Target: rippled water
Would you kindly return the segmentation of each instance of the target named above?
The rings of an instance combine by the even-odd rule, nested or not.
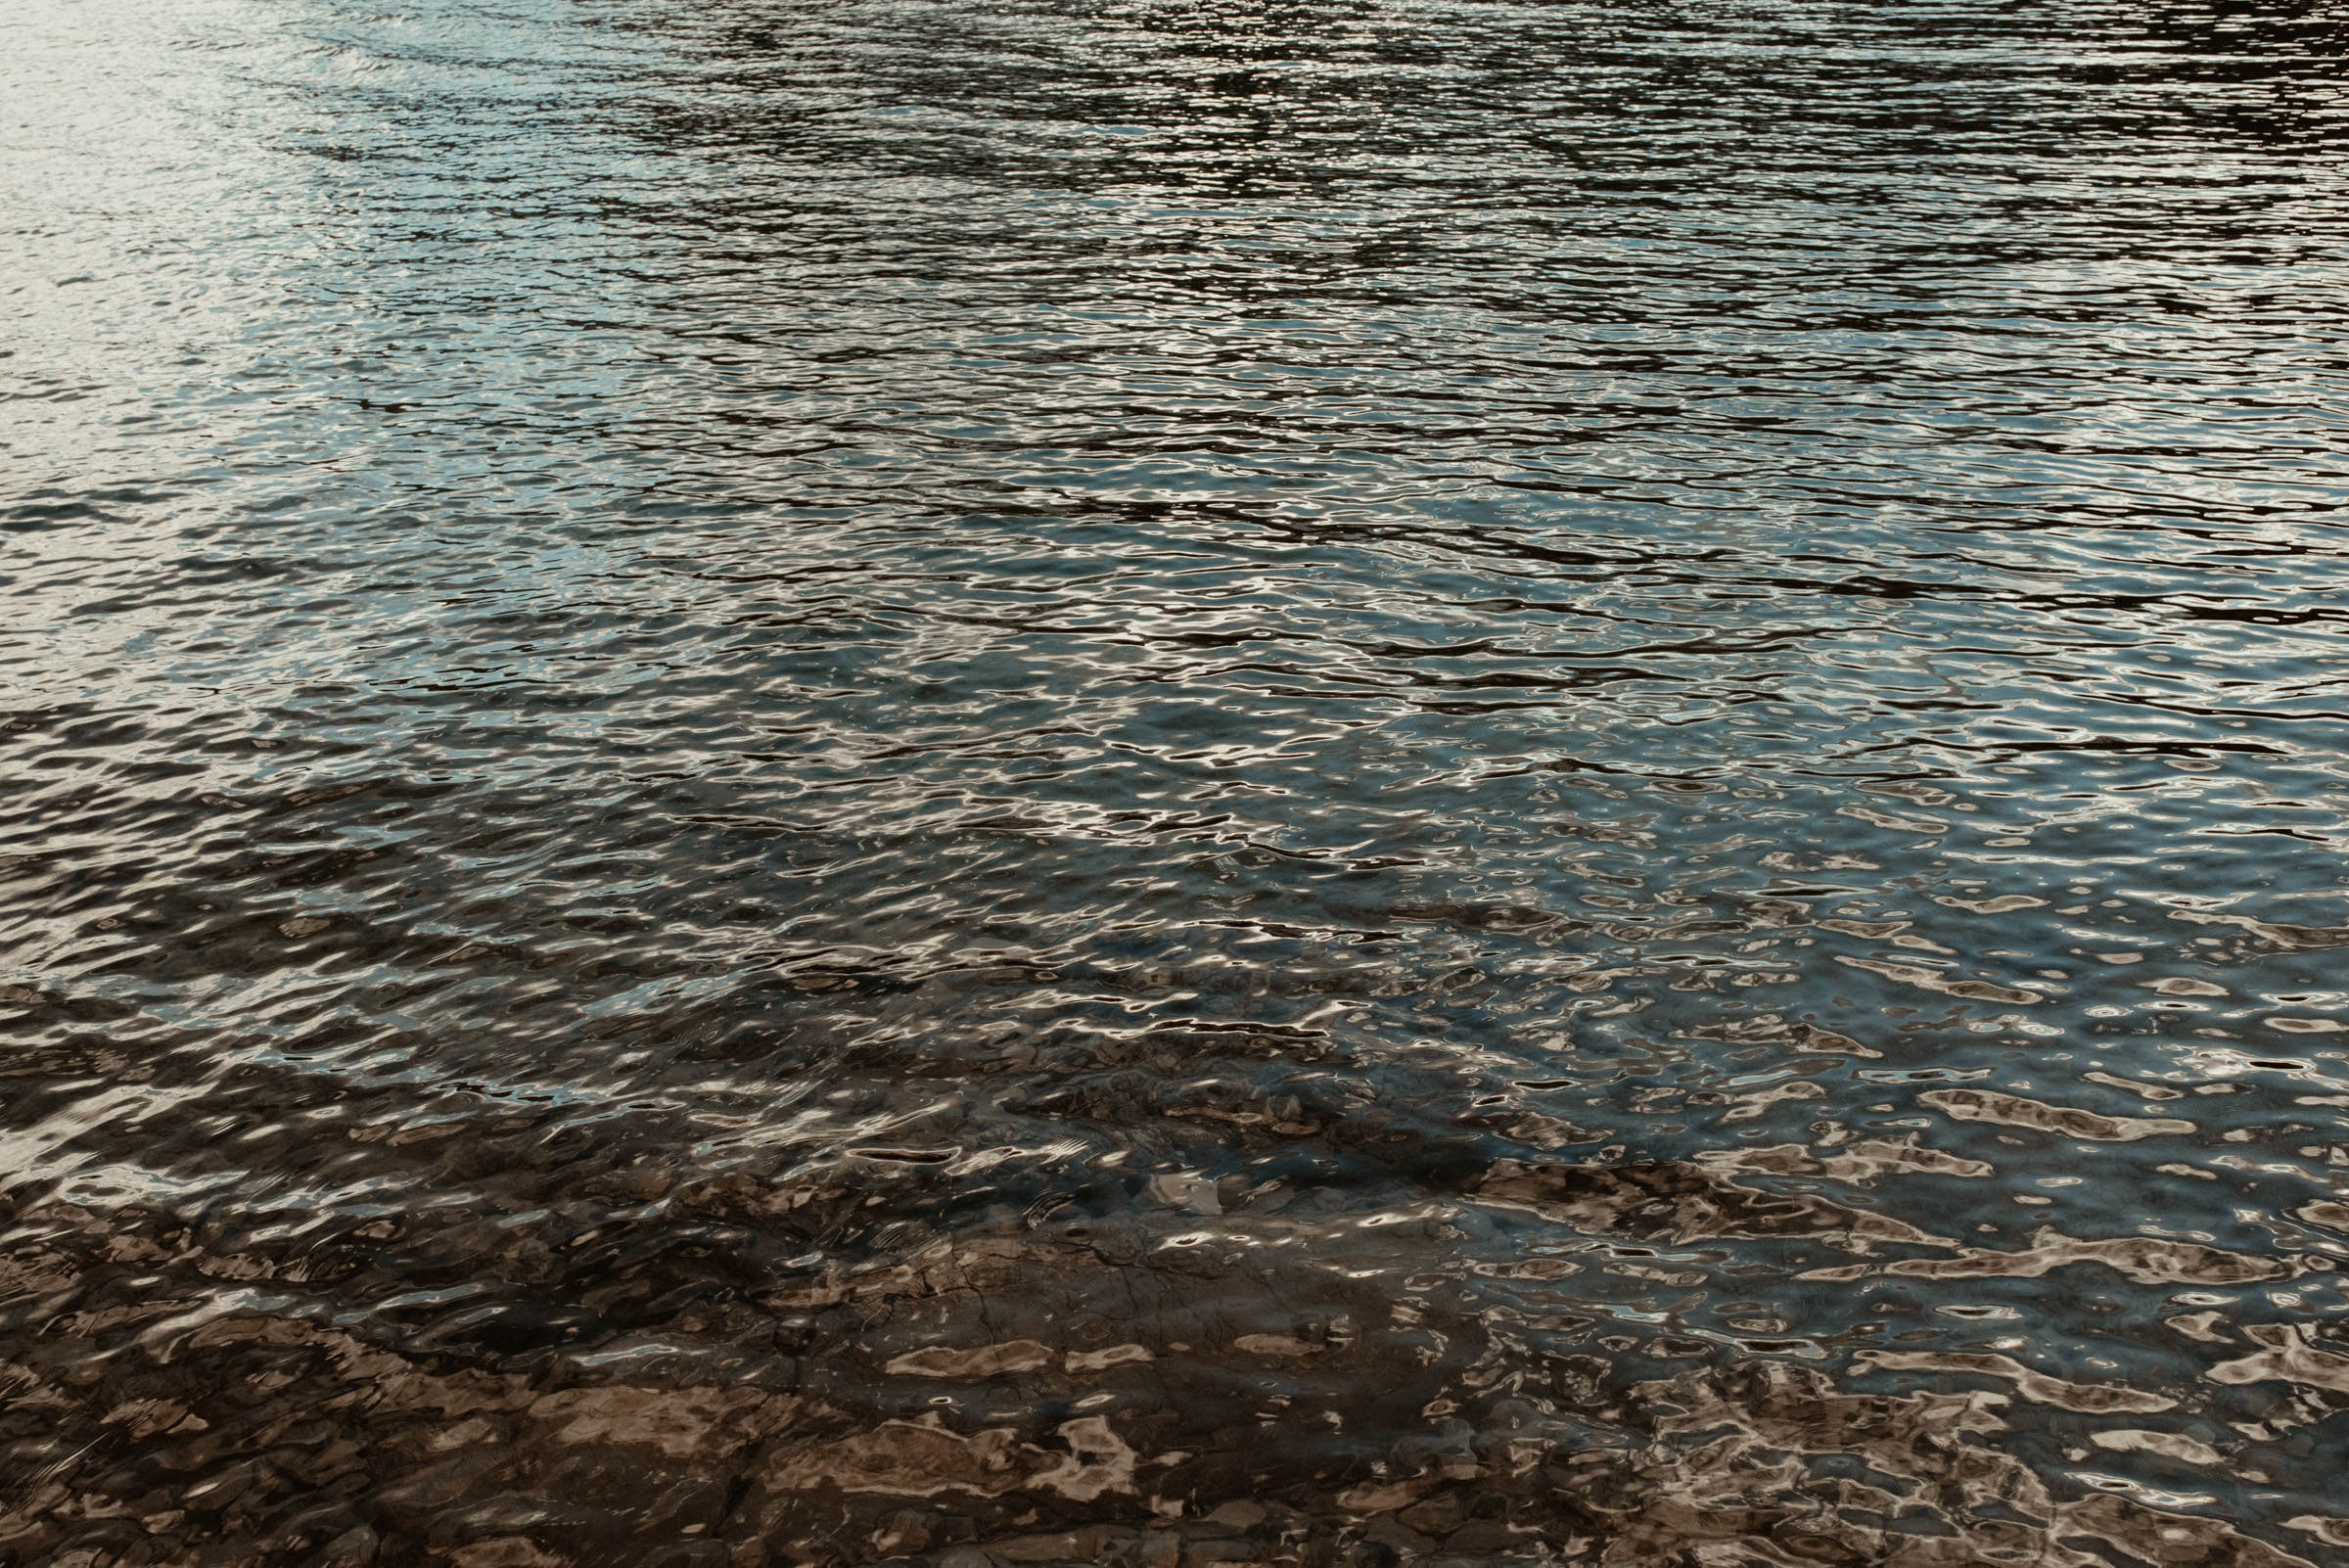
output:
[[[2349,28],[2321,5],[1483,4],[654,0],[21,0],[0,18],[5,630],[0,636],[0,1559],[15,1563],[650,1564],[1047,1563],[2280,1564],[2349,1562]]]

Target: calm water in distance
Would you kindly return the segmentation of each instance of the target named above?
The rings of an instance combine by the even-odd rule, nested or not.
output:
[[[267,1565],[1462,1564],[2339,1565],[2349,1533],[2349,25],[2322,5],[836,0],[15,0],[0,33],[0,1562]]]

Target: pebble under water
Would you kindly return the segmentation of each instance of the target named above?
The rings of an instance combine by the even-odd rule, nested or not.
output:
[[[2272,1568],[2349,1561],[2349,24],[2318,3],[1303,0],[14,0],[0,23],[0,1562],[20,1568],[739,1568],[1487,1564]]]

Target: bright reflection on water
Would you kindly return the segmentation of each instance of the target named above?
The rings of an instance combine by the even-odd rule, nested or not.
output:
[[[601,0],[19,0],[0,20],[6,581],[0,714],[0,1561],[673,1565],[1021,1563],[2281,1564],[2349,1562],[2349,662],[2348,123],[2339,17],[2289,5],[938,3]]]

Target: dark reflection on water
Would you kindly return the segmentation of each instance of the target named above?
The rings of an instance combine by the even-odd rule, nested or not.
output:
[[[1384,1562],[2228,1564],[2349,1562],[2349,126],[2341,20],[2321,6],[846,4],[28,0],[0,20],[8,327],[0,1025],[0,1561],[73,1563],[667,1564]]]

